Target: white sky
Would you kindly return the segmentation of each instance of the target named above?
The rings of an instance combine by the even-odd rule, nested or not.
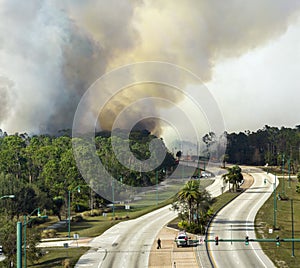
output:
[[[300,124],[300,48],[300,18],[298,21],[290,26],[285,34],[274,40],[270,40],[266,46],[260,47],[245,54],[239,58],[234,58],[228,59],[216,65],[213,71],[213,76],[211,81],[206,84],[218,103],[222,112],[224,119],[227,132],[250,130],[254,131],[265,126],[263,125],[293,127]]]

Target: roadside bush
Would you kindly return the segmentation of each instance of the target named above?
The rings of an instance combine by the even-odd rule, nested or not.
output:
[[[115,217],[111,217],[109,218],[111,221],[116,220],[117,221],[118,220],[122,220],[122,216],[118,216],[116,215]]]
[[[91,216],[102,216],[102,215],[104,211],[101,209],[93,209],[91,212]]]
[[[181,229],[187,230],[186,229],[188,226],[188,222],[184,220],[182,220],[178,222],[178,227]]]
[[[81,215],[77,215],[72,217],[72,222],[82,222],[83,221],[83,217]]]
[[[70,259],[66,259],[62,261],[62,266],[65,268],[71,268],[71,263]]]
[[[201,234],[201,226],[196,225],[198,224],[192,223],[191,224],[187,226],[186,231],[190,233],[197,234]]]
[[[45,229],[47,230],[43,230],[42,234],[41,232],[41,237],[44,238],[52,238],[56,237],[57,231],[54,229]]]
[[[85,211],[80,214],[84,217],[90,217],[91,216],[91,212],[89,211]]]
[[[42,218],[36,217],[37,218],[32,218],[31,220],[27,225],[30,229],[32,226],[42,224],[46,222],[47,220],[46,218]]]
[[[105,208],[104,211],[106,213],[108,213],[112,211],[112,209],[110,208]]]
[[[72,205],[72,209],[76,211],[74,212],[81,212],[85,211],[89,209],[87,202],[79,202],[81,203],[77,202],[79,203],[75,203]]]

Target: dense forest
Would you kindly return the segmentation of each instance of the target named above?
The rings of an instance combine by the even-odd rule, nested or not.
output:
[[[227,142],[226,159],[229,163],[240,164],[256,165],[283,166],[290,169],[293,173],[297,172],[300,162],[300,124],[294,128],[281,127],[281,128],[267,126],[255,132],[246,131],[244,132],[227,134]]]
[[[52,213],[60,218],[65,216],[68,192],[78,185],[82,185],[80,194],[72,193],[72,210],[83,210],[97,207],[102,203],[107,201],[89,188],[78,169],[74,159],[71,136],[66,131],[60,136],[38,135],[30,136],[26,134],[20,134],[8,135],[0,130],[0,195],[15,194],[15,199],[13,203],[8,200],[2,200],[1,210],[7,210],[11,217],[22,215],[30,212],[37,207],[47,208],[48,214]],[[255,132],[248,131],[237,133],[226,133],[227,143],[226,153],[222,160],[234,164],[282,166],[294,173],[298,172],[300,151],[300,126],[293,128],[281,128],[267,126]],[[149,186],[163,180],[166,174],[171,172],[176,163],[176,156],[178,159],[178,151],[174,156],[166,149],[167,154],[162,164],[153,171],[145,172],[129,169],[120,164],[114,152],[119,149],[121,155],[125,155],[124,160],[129,167],[132,159],[122,152],[123,148],[122,139],[129,139],[130,150],[135,157],[141,160],[147,159],[150,155],[149,146],[151,141],[156,137],[149,132],[145,130],[131,133],[129,137],[124,136],[112,137],[109,132],[96,133],[95,141],[96,153],[107,171],[115,178],[130,186]],[[213,139],[213,132],[203,137],[203,141],[209,146]],[[95,172],[89,159],[83,157],[85,166],[91,166],[91,172]],[[85,150],[84,144],[79,148],[80,153],[84,155]],[[111,185],[105,185],[100,183],[99,187],[111,187]],[[113,138],[116,146],[113,151],[112,144]]]
[[[72,146],[72,138],[67,134],[57,137],[46,135],[40,135],[30,136],[26,134],[20,134],[8,135],[0,130],[0,196],[11,194],[15,194],[14,203],[7,200],[1,200],[1,206],[0,210],[5,210],[12,217],[28,214],[37,207],[46,208],[48,214],[56,215],[60,218],[66,215],[66,211],[68,192],[72,191],[72,210],[83,211],[81,210],[96,208],[103,203],[107,201],[90,189],[80,173],[78,169],[74,158]],[[100,159],[105,168],[115,179],[120,180],[125,184],[131,186],[145,186],[154,185],[157,179],[162,182],[166,172],[176,165],[175,160],[168,150],[166,156],[163,162],[156,170],[145,172],[130,170],[119,163],[113,151],[111,143],[113,138],[118,146],[119,138],[111,137],[109,133],[103,132],[96,135],[95,140],[96,154]],[[130,149],[134,156],[140,160],[149,158],[149,143],[156,137],[147,131],[141,131],[139,132],[132,132],[129,138]],[[85,157],[83,160],[85,166],[92,166],[93,162],[89,159]],[[86,150],[82,141],[82,146],[77,148],[83,155]],[[111,185],[101,185],[101,177],[97,187],[111,187]],[[80,184],[80,194],[72,190],[77,187]],[[120,146],[116,150],[122,150],[122,144]],[[129,158],[124,161],[131,161]]]

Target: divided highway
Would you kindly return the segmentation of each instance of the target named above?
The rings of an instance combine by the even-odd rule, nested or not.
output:
[[[176,213],[170,210],[170,206],[166,206],[136,219],[120,223],[114,226],[101,235],[90,242],[91,249],[88,253],[83,255],[75,266],[77,268],[81,267],[106,268],[116,267],[121,268],[139,268],[148,267],[148,261],[151,248],[154,241],[160,229],[170,221],[176,217]]]
[[[178,217],[176,213],[170,210],[170,206],[166,206],[136,219],[122,222],[114,226],[101,235],[92,240],[89,245],[92,249],[81,257],[75,267],[78,268],[109,268],[113,267],[122,268],[143,268],[148,267],[148,264],[151,247],[157,237],[157,235],[163,226],[176,217]],[[214,183],[206,189],[215,196],[220,195],[223,185],[223,181],[220,176],[217,176]]]
[[[255,228],[254,224],[255,216],[260,208],[273,192],[275,176],[271,174],[267,174],[256,169],[249,170],[254,179],[253,185],[247,190],[227,206],[219,212],[212,223],[209,233],[208,239],[214,239],[216,235],[221,239],[244,239],[247,235],[250,239],[256,238],[255,233]],[[215,267],[234,268],[234,267],[243,268],[255,267],[256,268],[263,267],[268,268],[275,267],[273,263],[263,252],[260,246],[257,242],[250,242],[248,246],[243,242],[219,242],[218,246],[211,242],[209,244],[210,251]],[[264,181],[266,178],[266,184]]]
[[[148,263],[151,247],[155,240],[160,229],[170,221],[176,217],[176,213],[170,210],[170,205],[136,219],[120,223],[114,226],[101,235],[92,240],[89,245],[92,249],[81,257],[75,267],[80,268],[86,267],[101,268],[115,267],[122,268],[143,268],[148,267]],[[236,238],[243,239],[247,235],[251,238],[255,238],[254,225],[254,219],[258,210],[271,194],[273,190],[273,184],[275,179],[273,175],[264,173],[257,169],[252,168],[247,170],[254,178],[254,185],[227,206],[217,215],[210,228],[209,239],[213,239],[217,235],[221,238]],[[240,242],[233,243],[227,242],[220,242],[218,246],[213,243],[209,243],[211,255],[214,261],[216,267],[232,268],[237,267],[241,268],[256,267],[275,267],[271,260],[263,253],[258,243],[252,242],[247,246]],[[212,185],[206,189],[214,196],[219,196],[224,189],[223,181],[219,174]],[[267,178],[267,184],[263,183],[265,178]]]

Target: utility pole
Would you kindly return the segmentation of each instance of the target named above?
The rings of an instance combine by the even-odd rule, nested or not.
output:
[[[292,239],[294,239],[294,218],[293,205],[293,199],[291,199],[291,210],[292,226]],[[292,242],[292,257],[296,256],[294,254],[294,240]]]
[[[197,159],[197,164],[198,176],[200,180],[201,175],[200,166],[200,162],[199,147],[199,143],[197,140],[197,153],[196,151]]]
[[[156,173],[155,177],[156,175],[156,205],[158,205],[158,172],[157,169],[155,175]]]
[[[276,216],[277,210],[277,206],[276,201],[277,203],[276,198],[276,173],[275,175],[274,190],[273,189],[274,197],[274,204],[273,208],[274,216],[273,220],[274,220],[273,224],[273,228],[276,229],[276,218],[277,214]]]
[[[289,186],[288,186],[290,189],[291,185],[291,180],[290,171],[291,165],[290,164],[291,160],[289,157],[288,162],[288,178]]]
[[[285,183],[284,172],[284,168],[285,156],[283,153],[282,157],[283,155],[282,164],[282,194],[284,197],[285,193]]]
[[[22,268],[22,222],[17,222],[17,268]]]

